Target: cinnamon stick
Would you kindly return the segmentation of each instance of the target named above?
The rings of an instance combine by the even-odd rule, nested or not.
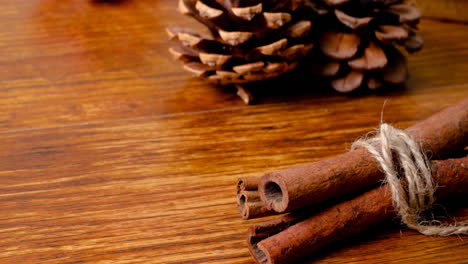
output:
[[[384,178],[378,164],[366,149],[358,149],[335,157],[312,163],[275,172],[268,173],[262,177],[259,186],[260,197],[267,208],[282,213],[312,205],[341,196],[359,191],[375,184]],[[450,107],[405,130],[422,146],[422,148],[430,158],[441,157],[447,154],[462,151],[468,142],[468,98],[457,105]]]
[[[258,190],[259,177],[243,177],[238,180],[237,185],[237,201],[238,209],[240,213],[242,218],[246,220],[261,217],[278,214],[277,213],[266,208],[260,198]]]
[[[249,229],[247,238],[248,242],[248,248],[252,256],[253,256],[257,263],[268,263],[266,256],[258,247],[258,242],[262,241],[270,236],[274,235],[299,222],[307,218],[305,214],[297,214],[291,213],[268,221],[251,226]]]
[[[241,191],[238,195],[238,208],[242,218],[246,220],[255,218],[262,217],[274,214],[274,212],[270,211],[264,206],[262,201],[261,201],[259,196],[258,191],[250,191],[244,190],[246,191]]]
[[[258,190],[258,184],[260,180],[260,178],[258,177],[243,177],[239,178],[236,185],[237,187],[237,191],[238,195],[242,190]]]
[[[391,192],[388,184],[367,192],[351,200],[338,204],[302,221],[289,215],[249,228],[248,242],[251,253],[257,263],[266,264],[275,264],[292,263],[297,260],[313,253],[333,243],[350,237],[389,220],[396,216],[392,203]],[[432,162],[432,174],[439,187],[437,191],[437,198],[441,199],[465,195],[468,190],[468,156],[463,158]]]

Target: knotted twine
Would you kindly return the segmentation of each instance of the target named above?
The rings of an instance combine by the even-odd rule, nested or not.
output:
[[[394,206],[402,220],[408,227],[428,236],[446,236],[464,234],[468,234],[468,226],[463,224],[445,225],[438,225],[424,224],[420,221],[422,213],[431,208],[434,202],[434,193],[436,188],[432,178],[430,164],[426,156],[419,145],[411,136],[402,130],[393,127],[387,124],[382,124],[376,136],[372,138],[355,141],[352,147],[353,150],[359,147],[365,147],[379,163],[381,168],[386,176],[386,182],[390,186]],[[403,172],[401,176],[395,163],[395,159]],[[407,185],[407,192],[403,183],[399,178],[405,178]]]

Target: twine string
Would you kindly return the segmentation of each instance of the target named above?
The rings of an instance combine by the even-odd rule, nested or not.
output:
[[[435,185],[431,173],[430,163],[418,143],[408,134],[402,130],[393,127],[387,124],[382,124],[376,136],[372,138],[357,140],[352,146],[353,150],[359,147],[363,147],[367,149],[380,165],[386,176],[386,182],[390,187],[392,195],[393,203],[403,223],[412,229],[416,230],[425,235],[432,236],[448,236],[453,235],[468,234],[468,226],[464,224],[442,225],[423,224],[421,218],[421,214],[431,208],[434,202]],[[406,183],[405,187],[400,178],[404,178]]]

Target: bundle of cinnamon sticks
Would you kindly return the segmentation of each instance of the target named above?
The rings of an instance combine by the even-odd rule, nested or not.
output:
[[[384,223],[397,215],[393,205],[392,195],[389,186],[379,184],[385,178],[377,162],[366,149],[358,149],[335,157],[279,171],[267,173],[262,177],[247,177],[239,179],[237,185],[237,199],[239,211],[244,219],[249,219],[280,214],[284,214],[277,218],[251,226],[248,232],[248,246],[252,256],[257,263],[268,264],[293,263],[323,248],[373,227]],[[443,199],[460,197],[468,192],[468,156],[459,157],[459,153],[463,153],[468,144],[468,99],[456,104],[405,130],[409,134],[419,143],[426,154],[432,159],[431,164],[432,176],[438,187],[436,193],[438,201]]]

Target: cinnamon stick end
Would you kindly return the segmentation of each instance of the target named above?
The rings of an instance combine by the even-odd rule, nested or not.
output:
[[[246,200],[247,200],[246,196],[241,193],[241,194],[238,195],[237,203],[238,205],[238,209],[240,214],[243,219],[246,219],[248,215],[247,209],[246,206]]]
[[[267,209],[277,211],[275,212],[281,213],[286,211],[289,199],[287,190],[285,190],[285,184],[280,176],[274,173],[269,173],[264,176],[261,180],[259,184],[259,190],[260,198],[264,204]]]
[[[255,234],[255,230],[252,228],[250,228],[247,237],[248,250],[249,249],[251,255],[256,262],[256,263],[261,264],[266,264],[271,263],[268,259],[266,254],[258,247],[258,243],[264,239],[263,237],[259,237]]]
[[[239,178],[236,185],[237,189],[237,194],[239,195],[243,189],[244,191],[245,189],[244,180],[243,178]]]

